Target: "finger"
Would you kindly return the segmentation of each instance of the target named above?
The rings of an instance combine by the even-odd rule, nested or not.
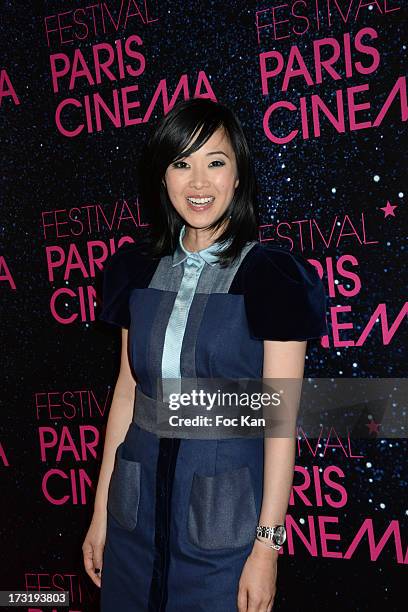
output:
[[[238,611],[239,612],[247,612],[247,606],[248,600],[247,593],[247,589],[243,587],[239,589],[237,601]]]
[[[94,581],[96,585],[100,587],[101,585],[102,576],[103,562],[103,556],[102,552],[99,552],[94,558],[94,575],[95,579]]]
[[[247,612],[264,612],[265,608],[266,602],[259,599],[254,599],[252,596],[252,599],[249,593],[248,602],[248,607]]]
[[[92,580],[96,586],[101,587],[101,581],[100,572],[95,572],[95,569],[99,569],[101,572],[101,568],[94,562],[94,550],[92,544],[87,544],[83,546],[83,553],[84,565],[86,572]]]
[[[96,574],[95,573],[93,577],[91,577],[95,585],[101,588],[101,586],[102,578],[100,573]]]
[[[260,608],[259,608],[258,604],[255,604],[254,601],[249,598],[248,599],[248,603],[247,612],[259,612]]]
[[[84,544],[83,547],[83,557],[85,569],[86,570],[88,574],[93,571],[94,566],[93,565],[93,548],[91,544]]]
[[[94,547],[93,556],[93,562],[95,573],[101,575],[103,563],[103,555],[104,547],[102,546],[96,546]],[[95,571],[98,570],[100,571]]]

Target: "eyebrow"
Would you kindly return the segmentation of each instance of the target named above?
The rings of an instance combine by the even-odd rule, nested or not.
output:
[[[206,154],[206,156],[215,155],[219,154],[223,155],[229,159],[230,159],[228,155],[223,151],[214,151]],[[189,157],[192,155],[190,154],[188,155],[181,156],[184,157]]]
[[[229,157],[225,152],[221,151],[213,151],[215,152],[210,152],[205,155],[209,156],[212,155],[221,154],[227,157],[228,159]]]

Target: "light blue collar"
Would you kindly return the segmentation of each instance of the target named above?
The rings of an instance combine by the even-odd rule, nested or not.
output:
[[[228,245],[222,245],[214,243],[210,245],[206,248],[196,252],[187,251],[183,244],[183,238],[185,234],[185,223],[180,230],[178,244],[173,254],[172,261],[172,265],[173,267],[183,262],[190,256],[196,257],[199,256],[207,263],[213,267],[218,261],[217,253],[225,248]]]

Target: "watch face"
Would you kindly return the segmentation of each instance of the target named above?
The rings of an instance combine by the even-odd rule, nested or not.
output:
[[[274,530],[274,534],[273,538],[275,543],[280,546],[286,541],[286,531],[284,526],[282,525],[278,525]]]

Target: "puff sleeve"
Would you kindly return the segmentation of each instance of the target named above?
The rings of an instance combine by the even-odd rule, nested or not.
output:
[[[244,296],[246,313],[251,336],[256,339],[271,340],[304,340],[322,337],[328,333],[326,313],[326,296],[324,286],[314,266],[301,255],[273,245],[264,245],[260,244],[246,271],[244,278]]]
[[[146,258],[142,255],[142,245],[134,243],[126,243],[117,250],[109,259],[104,267],[102,283],[102,307],[98,319],[105,322],[127,329],[130,327],[130,318],[129,299],[131,290],[135,287],[141,287],[145,286],[146,280],[151,270],[151,266]]]

